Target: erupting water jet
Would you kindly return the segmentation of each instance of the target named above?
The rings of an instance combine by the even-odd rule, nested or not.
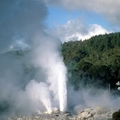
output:
[[[59,89],[58,87],[59,101],[60,107],[60,111],[66,111],[67,109],[67,95],[66,82],[66,78],[65,71],[60,71],[58,81],[59,86],[58,84]],[[62,67],[64,67],[63,65]]]

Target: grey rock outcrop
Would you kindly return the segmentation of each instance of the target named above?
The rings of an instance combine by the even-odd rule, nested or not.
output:
[[[4,120],[111,120],[112,118],[112,116],[113,112],[109,110],[100,108],[101,107],[98,107],[94,109],[90,108],[88,108],[82,111],[78,114],[76,115],[72,115],[71,113],[67,112],[59,112],[61,111],[52,112],[51,114],[47,114],[43,113],[44,114],[38,114],[30,116],[18,116],[10,117],[7,119]]]
[[[82,111],[76,116],[76,120],[110,120],[112,117],[113,111],[107,109],[103,109],[100,107],[98,107],[94,109],[88,108],[83,111]]]

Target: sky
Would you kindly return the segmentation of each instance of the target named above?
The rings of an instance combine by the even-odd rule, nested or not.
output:
[[[59,39],[63,42],[79,40],[84,40],[89,38],[92,36],[96,35],[109,33],[114,32],[118,32],[120,28],[120,16],[119,11],[120,1],[108,0],[110,1],[98,0],[73,0],[75,1],[71,0],[44,0],[48,8],[48,16],[46,20],[46,22],[48,26],[49,27],[48,32],[54,36],[59,37]]]
[[[114,32],[118,32],[120,28],[120,13],[119,15],[120,0],[115,1],[113,0],[106,1],[104,0],[52,0],[32,0],[33,4],[29,8],[23,9],[27,12],[24,14],[31,14],[29,18],[28,19],[25,15],[23,20],[21,15],[20,19],[16,17],[14,22],[12,22],[12,17],[14,17],[16,13],[21,11],[17,7],[17,6],[21,0],[16,0],[19,2],[15,2],[15,0],[10,0],[12,1],[6,0],[6,2],[3,1],[5,0],[1,0],[0,3],[0,27],[1,33],[0,35],[4,35],[0,37],[2,38],[3,36],[7,39],[8,39],[6,35],[3,34],[7,31],[10,35],[14,33],[14,29],[9,29],[9,27],[16,26],[18,30],[19,27],[19,31],[23,29],[23,31],[25,27],[27,28],[26,33],[27,35],[27,29],[29,33],[31,28],[26,25],[28,24],[22,24],[24,23],[20,21],[25,21],[29,19],[30,20],[27,22],[32,23],[33,21],[33,25],[30,26],[35,28],[34,29],[41,29],[41,25],[43,25],[43,20],[47,29],[44,31],[56,38],[58,38],[64,43],[72,40],[72,41],[89,39],[91,37],[96,35],[109,33]],[[34,3],[37,3],[36,2],[44,4],[45,5],[41,7],[38,3],[37,9],[32,11],[27,11],[27,9],[32,9],[32,6],[34,9]],[[30,0],[24,0],[29,4],[30,4]],[[5,45],[5,40],[1,38],[1,40]],[[17,27],[17,23],[22,25],[18,27]],[[21,43],[25,43],[23,39],[22,41]],[[17,38],[15,37],[11,39],[15,39]],[[21,39],[20,37],[16,39]],[[39,15],[39,11],[41,12]],[[9,23],[11,22],[12,24]]]

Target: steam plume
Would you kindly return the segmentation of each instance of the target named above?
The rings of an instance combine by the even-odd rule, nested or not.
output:
[[[0,90],[4,92],[0,92],[0,105],[5,101],[9,104],[9,112],[13,114],[20,113],[29,113],[39,111],[41,112],[48,111],[50,112],[56,107],[62,111],[66,110],[67,106],[67,102],[66,93],[67,95],[66,86],[66,82],[67,78],[66,77],[67,71],[64,65],[61,55],[60,51],[60,47],[61,43],[59,39],[54,38],[44,32],[46,26],[44,21],[47,15],[47,8],[42,0],[10,0],[12,1],[6,0],[7,1],[2,0],[0,3],[0,54],[0,67],[1,65],[0,74]],[[18,51],[22,49],[26,53],[23,55],[19,52],[17,54],[14,51]]]
[[[61,111],[65,111],[67,107],[67,100],[66,95],[67,97],[66,82],[67,78],[66,77],[67,71],[65,67],[61,56],[60,55],[59,51],[60,49],[60,43],[58,43],[58,40],[51,38],[53,37],[47,36],[39,35],[35,37],[36,42],[34,52],[33,54],[35,59],[34,60],[35,65],[38,66],[42,67],[42,70],[44,70],[47,76],[46,81],[49,85],[49,89],[53,94],[54,98],[53,98],[57,103],[59,102]],[[45,42],[39,42],[39,38],[42,36],[43,41]],[[35,53],[39,53],[39,55],[37,54]],[[40,48],[39,46],[40,44]],[[47,50],[44,50],[45,49]]]

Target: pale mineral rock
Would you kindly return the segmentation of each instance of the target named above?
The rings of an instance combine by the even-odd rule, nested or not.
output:
[[[90,108],[85,109],[78,114],[76,115],[74,115],[69,112],[62,112],[58,111],[58,110],[51,113],[52,114],[48,114],[42,113],[44,114],[38,114],[30,116],[17,116],[11,117],[7,119],[2,119],[5,120],[111,120],[112,118],[113,111],[106,109],[100,108],[102,107],[98,107],[94,109]]]

